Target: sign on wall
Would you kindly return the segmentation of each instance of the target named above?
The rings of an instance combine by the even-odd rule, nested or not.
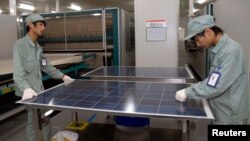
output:
[[[166,20],[146,20],[146,41],[150,42],[153,41],[166,41],[167,39],[167,25]]]

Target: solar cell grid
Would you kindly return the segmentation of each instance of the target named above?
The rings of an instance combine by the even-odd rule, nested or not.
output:
[[[81,80],[76,80],[68,85],[61,85],[52,89],[48,90],[44,92],[40,95],[30,100],[28,100],[22,102],[35,105],[52,106],[52,107],[63,106],[66,108],[72,108],[94,110],[105,110],[111,112],[121,113],[140,114],[144,115],[165,116],[191,116],[206,117],[206,114],[203,108],[202,102],[197,100],[191,100],[184,103],[177,102],[174,97],[176,91],[183,88],[188,86],[185,84],[176,84],[140,82],[123,82],[103,81]]]

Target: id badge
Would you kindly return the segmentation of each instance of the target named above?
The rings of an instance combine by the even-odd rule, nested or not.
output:
[[[222,75],[218,72],[213,72],[210,76],[208,80],[208,81],[207,85],[212,87],[216,88],[216,86],[221,76]]]
[[[43,57],[42,56],[41,61],[42,66],[47,66],[47,59]]]

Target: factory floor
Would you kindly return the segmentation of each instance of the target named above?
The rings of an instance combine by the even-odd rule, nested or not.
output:
[[[181,130],[170,129],[156,128],[146,128],[139,130],[133,130],[135,131],[129,130],[123,130],[119,129],[113,124],[109,124],[93,123],[88,126],[84,131],[78,131],[79,135],[79,141],[124,141],[122,140],[131,141],[155,141],[153,140],[162,141],[178,141],[182,140],[182,134]],[[26,133],[25,129],[26,121],[26,112],[24,111],[0,122],[0,140],[3,141],[25,141],[26,139]],[[64,121],[67,120],[65,119],[72,118],[68,113],[62,113],[62,112],[58,114],[58,115],[51,119],[52,124],[54,128],[53,129],[53,134],[57,133],[58,130],[65,130],[65,126],[67,125],[68,121]]]

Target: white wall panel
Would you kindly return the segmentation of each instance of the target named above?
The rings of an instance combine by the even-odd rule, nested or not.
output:
[[[136,66],[145,67],[178,67],[178,39],[179,5],[179,0],[134,0],[135,16],[135,24],[136,46]],[[157,19],[166,20],[167,24],[167,41],[147,42],[146,39],[146,20],[152,20]]]
[[[12,48],[14,43],[17,39],[17,25],[16,16],[13,16],[0,14],[0,33],[0,59],[7,59],[12,58]]]

